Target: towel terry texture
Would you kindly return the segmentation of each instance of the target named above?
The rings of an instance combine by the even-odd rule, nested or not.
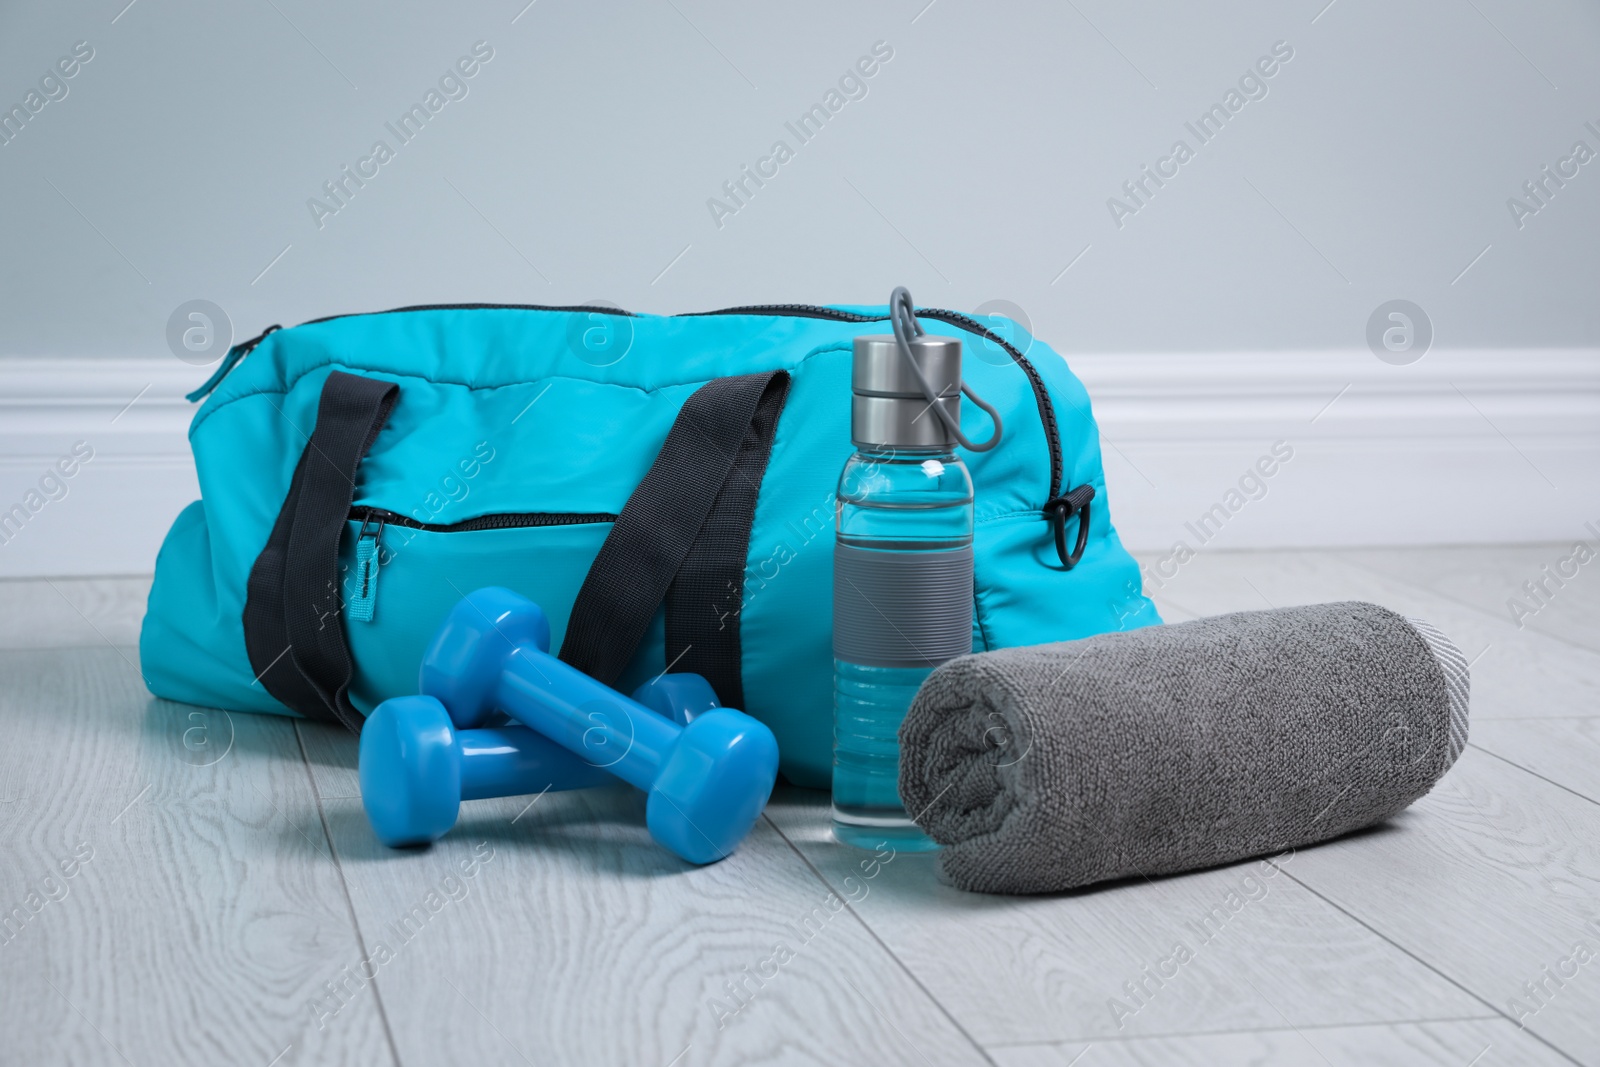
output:
[[[1066,642],[963,656],[940,667],[923,684],[901,728],[900,793],[909,813],[940,844],[939,875],[961,889],[999,893],[1049,893],[1124,876],[1164,874],[1225,863],[1332,838],[1389,818],[1429,791],[1465,746],[1469,678],[1465,657],[1438,629],[1370,603],[1346,602],[1229,615]]]

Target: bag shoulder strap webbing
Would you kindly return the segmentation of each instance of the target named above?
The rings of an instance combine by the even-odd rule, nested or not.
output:
[[[743,706],[738,618],[755,504],[790,381],[788,372],[776,371],[713,380],[700,388],[684,403],[652,467],[630,497],[588,571],[574,604],[560,654],[563,660],[608,685],[614,685],[633,656],[659,606],[666,600],[666,667],[703,674],[726,706]]]
[[[316,423],[298,462],[289,490],[265,546],[250,570],[243,622],[248,656],[259,684],[286,706],[307,717],[339,722],[358,732],[364,719],[348,698],[348,689],[353,671],[341,609],[338,552],[355,491],[355,473],[399,398],[397,384],[335,371],[330,374],[321,392]]]

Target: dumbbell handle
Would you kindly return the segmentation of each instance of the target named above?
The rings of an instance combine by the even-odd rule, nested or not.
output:
[[[642,790],[650,791],[665,757],[681,735],[683,728],[534,646],[522,644],[504,659],[496,690],[497,706],[536,732]]]
[[[519,795],[547,789],[557,791],[595,787],[608,784],[614,779],[608,772],[582,760],[574,759],[569,752],[524,726],[507,725],[458,731],[457,740],[460,751],[461,797],[463,801]]]

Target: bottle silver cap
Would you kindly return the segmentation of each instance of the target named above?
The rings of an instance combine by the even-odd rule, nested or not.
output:
[[[956,442],[929,403],[898,348],[896,338],[891,334],[858,336],[854,340],[852,378],[852,440],[859,447],[935,448],[954,446]],[[910,341],[913,358],[940,399],[938,403],[959,425],[961,373],[961,341],[957,338],[924,334]]]

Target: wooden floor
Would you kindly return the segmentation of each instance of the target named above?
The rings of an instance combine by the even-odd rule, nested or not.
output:
[[[692,870],[647,841],[640,797],[625,789],[471,803],[455,833],[425,852],[390,853],[374,841],[358,801],[353,739],[331,729],[272,717],[207,711],[148,697],[133,650],[146,580],[0,582],[0,589],[0,905],[0,1063],[337,1064],[996,1064],[1008,1067],[1079,1064],[1600,1065],[1600,561],[1589,564],[1519,628],[1506,601],[1568,552],[1563,545],[1484,548],[1200,554],[1155,593],[1169,622],[1230,610],[1349,598],[1369,599],[1436,622],[1474,659],[1471,746],[1440,787],[1389,825],[1297,854],[1270,880],[1252,864],[1050,898],[984,898],[937,884],[929,858],[903,855],[875,868],[828,838],[826,796],[782,789],[748,842],[728,862]],[[1174,978],[1150,980],[1145,973],[1231,892],[1247,902]]]

